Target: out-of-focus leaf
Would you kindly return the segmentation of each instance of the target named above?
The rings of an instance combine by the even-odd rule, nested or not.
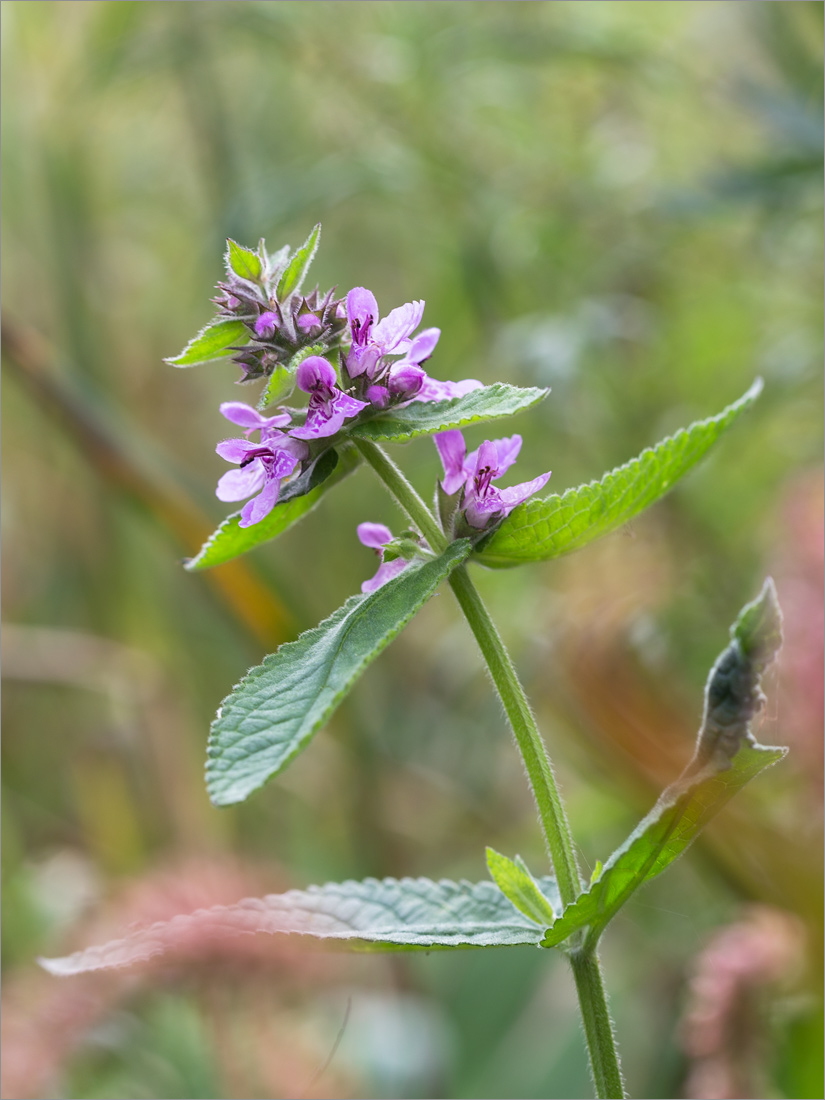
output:
[[[706,687],[704,716],[694,756],[680,778],[664,791],[656,805],[622,845],[606,861],[600,875],[548,929],[541,946],[558,946],[574,933],[587,927],[587,941],[593,944],[609,921],[639,887],[662,871],[681,854],[722,807],[759,772],[786,756],[787,748],[758,745],[750,732],[750,722],[765,702],[759,686],[761,675],[774,659],[781,644],[781,617],[772,580],[767,581],[758,599],[744,608],[731,630],[731,643],[713,665]]]
[[[497,886],[518,910],[537,923],[544,926],[555,921],[556,914],[524,863],[519,857],[514,861],[488,847],[486,853],[488,869]]]
[[[326,884],[259,898],[249,898],[231,906],[220,906],[157,923],[121,939],[62,958],[38,960],[47,971],[60,976],[130,965],[172,950],[208,930],[217,936],[256,933],[305,935],[362,950],[405,950],[538,945],[542,929],[518,913],[493,883],[439,880],[389,878]],[[560,904],[555,880],[545,876],[538,883],[549,907]]]
[[[323,495],[355,469],[362,459],[353,446],[344,446],[337,451],[329,450],[300,478],[286,486],[277,504],[265,519],[247,528],[239,527],[240,512],[230,515],[208,539],[196,556],[185,562],[185,568],[190,571],[211,568],[231,560],[278,536],[311,511]]]
[[[356,425],[351,432],[353,436],[376,441],[403,442],[418,436],[437,433],[479,422],[510,416],[528,409],[545,398],[550,390],[531,387],[522,389],[501,382],[490,386],[476,389],[463,396],[440,402],[414,402],[404,408],[392,410]]]
[[[283,301],[300,288],[308,271],[317,250],[320,239],[321,227],[320,222],[314,228],[305,242],[291,258],[280,278],[277,289],[277,297],[279,301]]]
[[[189,367],[212,361],[230,354],[229,348],[248,342],[250,334],[243,321],[228,319],[213,322],[203,328],[178,356],[163,360],[168,364],[177,367]]]
[[[280,771],[309,743],[372,661],[394,639],[453,569],[467,558],[470,548],[469,540],[457,540],[438,558],[411,565],[376,591],[351,598],[329,618],[294,641],[283,646],[250,671],[223,702],[211,729],[206,770],[207,788],[214,804],[225,805],[241,801]]]
[[[252,282],[256,282],[260,279],[262,272],[262,264],[260,256],[254,251],[247,248],[228,238],[227,243],[227,252],[226,256],[227,266],[239,276]]]
[[[506,567],[555,558],[576,550],[622,525],[666,494],[681,477],[700,461],[711,447],[741,414],[753,404],[763,387],[759,378],[743,397],[715,416],[695,423],[645,450],[637,457],[607,474],[601,480],[567,490],[564,494],[522,503],[507,517],[476,554],[476,559],[487,566]]]

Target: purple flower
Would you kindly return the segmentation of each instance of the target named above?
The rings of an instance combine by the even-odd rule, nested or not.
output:
[[[251,431],[260,430],[262,443],[270,430],[285,427],[290,421],[291,417],[288,412],[279,413],[271,417],[265,417],[252,407],[242,402],[225,402],[220,405],[220,411],[222,415],[233,423],[246,429],[244,434],[248,437]],[[276,435],[282,434],[275,431]]]
[[[381,564],[373,577],[362,583],[361,589],[363,593],[369,593],[376,590],[403,570],[409,563],[403,556],[384,562],[384,547],[394,540],[392,533],[385,525],[366,522],[358,525],[357,534],[359,539],[362,544],[375,550],[381,560]]]
[[[429,376],[425,376],[424,382],[416,396],[416,400],[430,402],[449,400],[454,398],[463,396],[472,391],[483,387],[482,383],[475,379],[467,379],[456,382],[436,380]]]
[[[261,521],[269,514],[277,502],[282,479],[292,474],[296,467],[309,453],[307,445],[272,428],[267,428],[268,434],[258,445],[247,439],[232,438],[222,441],[216,447],[217,453],[228,461],[239,464],[239,469],[227,472],[219,480],[216,493],[219,499],[226,502],[242,500],[256,494],[242,509],[239,526],[248,527]]]
[[[306,420],[303,427],[292,429],[289,434],[296,439],[312,440],[335,435],[342,426],[345,418],[354,416],[367,407],[367,403],[351,397],[341,391],[337,384],[337,376],[333,367],[323,357],[311,356],[304,360],[297,369],[296,382],[299,388],[310,395]]]
[[[464,486],[463,508],[467,523],[473,528],[484,529],[493,519],[505,517],[520,503],[541,489],[550,477],[550,472],[516,486],[500,490],[490,484],[505,473],[515,462],[523,441],[519,435],[493,441],[486,441],[475,451],[468,455],[462,433],[456,429],[435,435],[435,442],[444,467],[445,476],[441,483],[444,492],[451,496]]]
[[[420,323],[424,309],[424,301],[411,302],[392,310],[383,320],[379,320],[379,313],[376,300],[372,292],[362,287],[355,287],[348,293],[346,301],[347,314],[352,335],[352,346],[347,359],[347,370],[351,378],[366,373],[369,379],[373,379],[382,356],[407,353],[412,346],[409,336]],[[430,352],[438,338],[439,330],[427,330],[435,335]]]
[[[274,311],[266,311],[257,318],[254,323],[254,329],[257,336],[261,338],[268,338],[273,336],[279,323],[279,317]]]

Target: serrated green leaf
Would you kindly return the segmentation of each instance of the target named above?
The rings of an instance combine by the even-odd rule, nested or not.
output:
[[[197,555],[186,562],[184,567],[189,571],[202,570],[223,564],[277,537],[311,511],[322,496],[352,472],[362,460],[353,446],[344,446],[336,452],[331,450],[320,457],[313,468],[297,481],[286,486],[279,501],[267,517],[251,527],[243,528],[239,527],[240,511],[226,518],[205,543]]]
[[[541,944],[546,948],[559,945],[580,929],[589,928],[588,938],[594,941],[609,921],[639,887],[661,872],[686,849],[700,831],[742,787],[761,771],[786,755],[787,748],[745,744],[740,749],[728,770],[706,776],[678,795],[666,794],[620,848],[606,861],[600,877],[562,915],[548,930]]]
[[[285,401],[292,394],[295,384],[295,373],[287,366],[280,366],[275,367],[268,379],[267,384],[256,406],[257,410],[263,412],[271,405]]]
[[[254,251],[239,244],[228,237],[226,258],[228,267],[240,277],[253,282],[258,282],[261,277],[263,268],[260,256]]]
[[[229,348],[247,343],[250,337],[249,331],[242,321],[230,319],[213,322],[203,328],[177,357],[164,359],[167,364],[177,367],[189,367],[212,361],[231,354]]]
[[[580,930],[587,928],[587,943],[594,944],[606,924],[639,887],[661,872],[689,846],[701,830],[741,788],[762,770],[785,756],[788,749],[756,744],[749,723],[764,703],[759,680],[781,645],[781,616],[771,580],[766,583],[758,600],[745,607],[731,630],[732,642],[714,663],[707,682],[703,718],[694,756],[678,780],[664,791],[655,807],[605,863],[600,874],[549,929],[541,946],[557,946]]]
[[[60,976],[130,965],[179,948],[191,954],[191,943],[199,939],[208,942],[239,934],[301,934],[349,949],[380,951],[450,949],[528,945],[537,946],[542,930],[518,913],[491,881],[478,883],[389,878],[328,884],[261,898],[247,898],[237,904],[204,909],[141,929],[121,939],[58,959],[39,959],[43,968]],[[555,881],[547,876],[538,882],[549,906],[558,905],[558,892]]]
[[[282,769],[305,747],[316,731],[321,728],[363,672],[433,594],[439,585],[469,554],[469,540],[457,540],[440,557],[410,566],[375,592],[352,597],[327,620],[266,658],[263,664],[251,670],[223,702],[211,730],[206,768],[207,788],[214,804],[225,805],[241,801]]]
[[[405,407],[389,411],[357,424],[351,431],[352,436],[376,441],[403,442],[418,436],[437,433],[479,422],[510,416],[530,408],[545,398],[550,390],[534,388],[521,388],[502,383],[497,383],[491,386],[474,390],[461,397],[439,402],[413,402]]]
[[[619,527],[666,494],[680,478],[702,459],[709,449],[742,413],[754,403],[762,388],[761,380],[757,380],[744,396],[716,416],[697,422],[667,438],[601,479],[544,499],[534,499],[519,505],[478,549],[476,560],[488,566],[503,568],[534,561],[553,559],[576,550]]]
[[[556,917],[556,913],[539,887],[524,863],[519,857],[514,861],[487,846],[486,853],[487,865],[493,880],[502,892],[518,910],[541,926],[546,926],[553,923]]]
[[[320,222],[314,228],[305,242],[290,259],[279,281],[277,289],[277,298],[281,302],[300,289],[317,250],[320,239],[321,227]]]

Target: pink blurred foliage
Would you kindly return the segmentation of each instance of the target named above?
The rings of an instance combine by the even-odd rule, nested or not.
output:
[[[823,522],[823,478],[820,470],[802,476],[790,484],[784,501],[774,572],[784,619],[784,644],[780,659],[780,707],[778,716],[783,735],[792,750],[788,760],[808,776],[822,799],[823,751],[823,708],[825,704],[823,665],[825,658],[825,526]]]
[[[763,1004],[767,994],[782,984],[791,986],[801,977],[806,947],[803,923],[794,915],[766,906],[756,905],[747,909],[742,919],[716,932],[695,960],[689,984],[689,998],[681,1029],[682,1046],[691,1063],[683,1094],[696,1100],[731,1100],[742,1097],[768,1095],[761,1077],[766,1023]]]
[[[33,968],[16,973],[3,984],[1,1097],[17,1100],[48,1096],[68,1059],[80,1048],[87,1033],[118,1006],[146,988],[178,984],[183,978],[217,989],[233,981],[249,986],[265,982],[265,997],[270,1007],[281,996],[310,985],[334,983],[344,973],[345,961],[328,953],[306,952],[285,936],[241,935],[211,923],[184,925],[181,934],[166,943],[164,953],[127,969],[85,974],[68,979],[56,978]],[[99,942],[186,912],[235,903],[238,898],[290,887],[281,874],[243,861],[214,857],[190,858],[132,879],[90,920],[81,921],[73,930],[69,947]],[[280,1045],[261,1023],[258,1073],[273,1095],[288,1094],[296,1081],[309,1082],[317,1066],[318,1052],[305,1052],[295,1043]]]

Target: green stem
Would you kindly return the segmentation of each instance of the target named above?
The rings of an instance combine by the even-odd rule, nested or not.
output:
[[[528,774],[555,871],[562,903],[566,906],[573,903],[581,890],[581,883],[568,823],[551,765],[523,688],[508,653],[486,608],[465,567],[461,566],[451,574],[449,582],[479,645],[512,728]]]
[[[417,526],[435,553],[440,554],[448,547],[448,541],[441,528],[424,502],[402,472],[382,449],[376,444],[370,441],[356,438],[354,444],[381,479],[410,518]]]
[[[623,1099],[625,1095],[611,1021],[599,961],[595,952],[572,950],[569,955],[576,985],[597,1097]]]
[[[478,643],[508,718],[526,767],[557,878],[560,896],[564,906],[572,904],[582,889],[569,827],[550,761],[523,688],[500,636],[464,565],[451,574],[449,582]],[[598,1100],[624,1097],[613,1032],[595,949],[587,951],[577,942],[570,953]],[[437,553],[446,550],[448,541],[431,512],[400,470],[377,444],[364,440],[354,440],[359,450]]]

